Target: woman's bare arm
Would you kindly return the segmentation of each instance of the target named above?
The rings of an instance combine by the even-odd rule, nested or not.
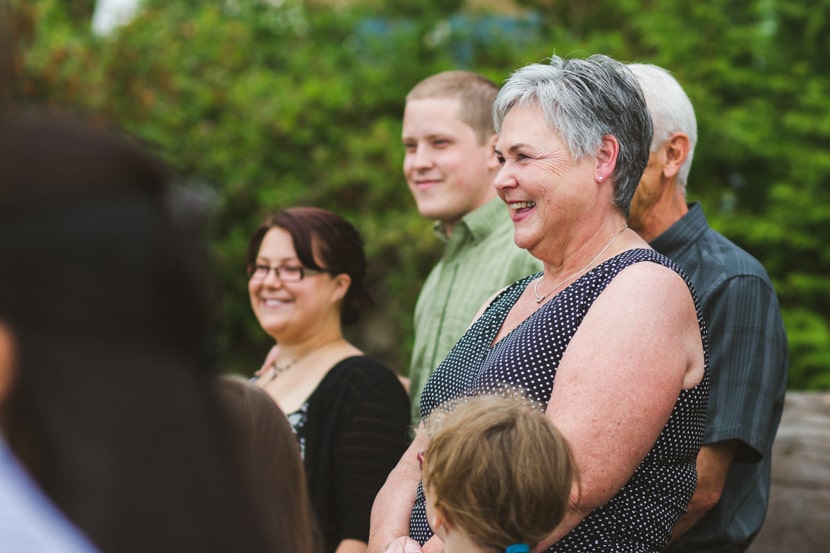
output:
[[[415,437],[412,443],[388,477],[385,483],[378,493],[373,504],[370,527],[369,553],[382,553],[388,544],[397,538],[409,535],[409,525],[410,515],[414,504],[421,473],[417,457],[418,453],[426,448],[428,439],[422,423],[419,427]]]
[[[609,501],[629,479],[653,446],[669,417],[681,390],[699,382],[703,374],[703,349],[694,305],[685,283],[673,272],[656,264],[640,263],[623,270],[593,305],[569,345],[559,366],[547,413],[570,443],[579,472],[578,503],[570,509],[565,519],[551,536],[540,546],[539,551],[562,538],[593,510]]]

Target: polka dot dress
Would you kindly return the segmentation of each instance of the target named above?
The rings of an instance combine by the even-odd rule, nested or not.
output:
[[[652,262],[668,267],[682,276],[692,291],[692,285],[681,269],[667,258],[652,250],[638,249],[624,252],[594,268],[549,301],[494,346],[490,347],[510,310],[525,289],[537,275],[532,275],[512,285],[499,295],[475,324],[466,332],[426,384],[421,401],[421,414],[424,419],[440,404],[450,399],[492,391],[506,384],[519,387],[545,407],[553,390],[557,368],[565,350],[591,305],[621,270],[635,263]],[[662,550],[669,540],[672,527],[688,504],[696,485],[695,458],[702,441],[709,384],[708,359],[704,379],[695,387],[681,392],[668,421],[650,452],[628,482],[609,502],[595,510],[547,552],[654,552]],[[410,522],[410,536],[423,544],[432,534],[426,519],[423,491],[420,483]],[[698,303],[694,299],[705,350],[707,342],[706,333]]]

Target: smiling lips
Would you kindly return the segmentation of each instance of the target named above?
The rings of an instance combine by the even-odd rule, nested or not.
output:
[[[272,298],[266,298],[260,300],[261,305],[267,308],[273,308],[282,306],[287,304],[290,302],[287,300]]]
[[[531,201],[519,201],[515,202],[510,202],[507,204],[512,210],[518,211],[535,207],[535,202]]]
[[[442,180],[436,179],[425,179],[421,180],[417,180],[413,182],[416,188],[428,188],[440,184]]]

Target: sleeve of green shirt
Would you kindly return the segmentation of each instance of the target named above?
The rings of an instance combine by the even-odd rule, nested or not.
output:
[[[486,301],[502,288],[528,275],[541,270],[541,262],[513,244],[513,226],[501,201],[497,199],[470,214],[457,226],[449,239],[441,260],[432,270],[420,292],[414,315],[415,340],[409,374],[413,421],[417,423],[420,419],[419,397],[428,378],[469,326],[475,315]]]

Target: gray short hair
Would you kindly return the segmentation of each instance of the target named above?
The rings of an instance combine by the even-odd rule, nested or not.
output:
[[[652,124],[644,97],[635,77],[624,64],[604,55],[594,55],[586,59],[564,59],[555,55],[546,63],[531,64],[513,72],[499,93],[493,107],[494,127],[499,134],[505,117],[514,106],[538,103],[548,125],[562,140],[575,161],[596,155],[604,137],[612,134],[619,143],[620,148],[616,167],[614,171],[614,203],[627,217],[632,198],[648,161],[649,149],[652,139]]]
[[[690,100],[678,81],[664,68],[649,64],[628,64],[630,68],[639,82],[647,103],[653,121],[654,133],[651,149],[654,153],[674,132],[683,132],[689,137],[690,145],[690,151],[678,174],[678,182],[685,188],[691,166],[697,139],[697,128],[695,112]]]

